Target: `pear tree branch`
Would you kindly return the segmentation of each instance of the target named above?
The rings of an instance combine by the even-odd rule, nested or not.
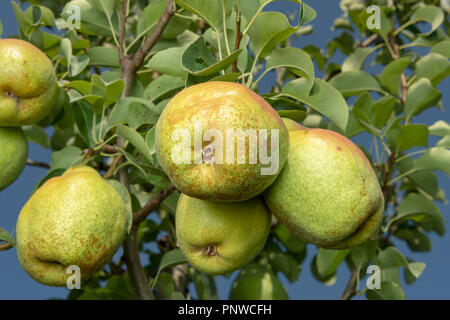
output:
[[[174,13],[175,9],[174,1],[170,0],[154,29],[142,42],[140,47],[136,53],[125,56],[124,43],[127,16],[128,0],[124,0],[123,2],[118,51],[121,70],[121,77],[124,82],[124,89],[122,93],[122,98],[128,97],[137,71],[143,63],[145,58],[158,41],[160,37]],[[149,285],[147,277],[141,263],[139,255],[139,246],[137,240],[137,233],[139,225],[147,215],[138,213],[133,216],[140,220],[134,220],[130,234],[124,242],[123,246],[126,263],[134,289],[139,299],[144,300],[154,300],[155,297]],[[130,191],[130,186],[127,166],[123,166],[118,173],[118,180]],[[151,204],[145,206],[149,212],[155,210],[158,206],[170,192],[155,198]],[[117,147],[123,147],[126,141],[120,136],[117,141]],[[119,165],[123,162],[123,157],[119,157],[116,165]],[[105,175],[111,175],[110,171]]]
[[[13,246],[8,242],[3,242],[5,243],[0,243],[0,251],[5,251],[11,249]]]
[[[357,268],[353,268],[351,273],[350,278],[342,295],[339,300],[351,300],[357,293],[356,289],[358,274],[359,272]]]
[[[30,166],[41,167],[41,168],[45,168],[49,169],[51,167],[50,164],[33,160],[31,159],[27,159],[26,164]]]

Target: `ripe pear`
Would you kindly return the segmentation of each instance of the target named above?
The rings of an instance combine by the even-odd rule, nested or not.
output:
[[[188,87],[176,95],[166,106],[160,117],[155,130],[157,158],[161,166],[178,190],[190,196],[205,200],[227,202],[248,200],[262,193],[276,178],[286,161],[289,145],[287,129],[278,114],[264,99],[243,85],[235,83],[214,81]],[[241,143],[229,134],[233,131],[240,132]],[[272,159],[260,161],[266,155]],[[254,136],[253,140],[248,136]],[[240,156],[238,150],[242,150]]]
[[[342,249],[355,246],[369,239],[378,231],[384,213],[384,198],[376,176],[370,163],[363,152],[347,138],[332,131],[321,129],[305,129],[290,131],[290,149],[287,162],[277,180],[264,194],[266,204],[277,219],[300,237],[320,247],[334,249]]]
[[[81,281],[86,280],[108,263],[125,238],[130,221],[124,201],[118,192],[98,174],[96,170],[85,166],[68,169],[62,176],[53,178],[44,183],[32,196],[23,208],[19,216],[16,228],[17,236],[17,250],[19,262],[28,274],[38,282],[51,286],[65,286],[68,278],[71,274],[67,272],[68,267],[74,265],[79,267],[81,272]]]
[[[10,128],[0,127],[0,179],[0,191],[4,189],[18,178],[25,167],[28,153],[28,144],[24,133],[21,128]]]
[[[261,199],[255,198],[240,203],[215,202],[197,199],[182,194],[179,199],[176,214],[176,231],[178,243],[186,258],[195,268],[207,274],[216,275],[225,274],[239,269],[252,261],[265,245],[271,227],[271,216]]]
[[[56,80],[56,75],[52,64],[48,57],[39,49],[33,45],[25,41],[18,39],[0,39],[0,126],[15,127],[37,123],[49,114],[56,100],[58,90]]]
[[[243,269],[233,283],[229,299],[232,300],[285,300],[289,299],[288,294],[283,285],[273,272],[266,266],[255,263],[251,263]]]

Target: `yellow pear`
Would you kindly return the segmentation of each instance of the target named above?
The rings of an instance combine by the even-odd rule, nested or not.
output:
[[[116,190],[99,175],[97,171],[89,167],[82,166],[69,169],[61,176],[53,178],[44,183],[32,196],[23,208],[19,216],[16,229],[17,235],[17,250],[19,261],[27,273],[37,281],[50,286],[65,286],[68,278],[71,274],[66,272],[69,266],[79,266],[81,273],[81,281],[86,280],[108,263],[125,238],[130,221],[124,201]]]
[[[179,200],[176,213],[176,231],[178,243],[188,261],[197,269],[203,272],[214,275],[225,274],[239,269],[252,261],[265,245],[271,227],[271,216],[261,199],[255,198],[243,202],[223,203],[201,200],[182,194]]]

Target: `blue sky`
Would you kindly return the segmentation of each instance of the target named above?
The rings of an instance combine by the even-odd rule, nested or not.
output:
[[[412,285],[403,285],[408,299],[450,299],[450,278],[448,274],[450,267],[450,256],[449,251],[450,231],[443,238],[432,234],[433,250],[428,253],[412,253],[403,242],[397,241],[397,247],[408,257],[416,261],[426,262],[427,266],[421,277]],[[36,282],[27,275],[18,263],[15,250],[0,252],[0,299],[35,299],[66,298],[68,289],[47,287]],[[290,285],[282,275],[282,280],[288,290],[291,299],[337,299],[343,291],[349,276],[347,269],[343,263],[338,270],[336,283],[332,286],[328,287],[316,281],[311,274],[310,266],[316,250],[314,246],[308,245],[308,257],[304,262],[299,279],[296,283]],[[35,185],[46,173],[45,169],[31,167],[27,167],[17,181],[8,188],[0,193],[0,226],[8,230],[14,230],[17,217],[22,207],[26,202]],[[313,22],[314,34],[302,37],[293,42],[294,46],[302,47],[308,44],[313,44],[321,48],[326,48],[326,42],[337,36],[340,32],[331,30],[332,23],[341,13],[338,0],[322,0],[308,2],[317,12],[317,19]],[[9,1],[0,1],[0,19],[3,25],[3,38],[17,33],[17,24]],[[416,118],[415,123],[421,123],[429,125],[440,119],[450,122],[450,110],[443,111],[435,108]],[[35,160],[49,162],[51,153],[31,142],[29,157]],[[235,275],[229,279],[218,277],[218,283],[220,298],[227,298],[231,283]],[[443,94],[443,107],[448,106],[450,99],[450,81],[448,77],[438,87]],[[450,180],[445,174],[438,173],[440,187],[444,189],[446,195],[450,197]],[[270,9],[278,9],[286,13],[290,12],[296,7],[287,1],[281,1],[277,4],[272,5]],[[352,140],[368,147],[371,142],[363,136]],[[449,206],[445,206],[439,203],[445,219],[449,220]],[[261,83],[263,89],[273,79],[273,75],[267,75]],[[333,59],[337,62],[342,62],[343,55],[338,52]]]

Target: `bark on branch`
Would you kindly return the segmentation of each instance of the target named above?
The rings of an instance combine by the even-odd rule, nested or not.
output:
[[[175,6],[172,0],[168,3],[160,19],[153,30],[143,41],[140,47],[135,54],[124,56],[124,42],[127,16],[128,0],[124,0],[123,2],[118,51],[121,69],[121,76],[124,82],[124,89],[122,93],[122,98],[129,96],[133,81],[146,56],[158,41],[160,37],[174,13]],[[154,295],[149,285],[147,277],[141,263],[139,255],[139,248],[137,240],[137,232],[140,224],[148,214],[139,212],[134,215],[138,220],[134,220],[130,234],[125,241],[123,246],[126,263],[134,289],[138,298],[144,300],[150,300],[155,299]],[[128,173],[128,168],[125,166],[119,170],[118,177],[120,182],[130,191],[130,187]],[[151,204],[145,206],[149,212],[153,211],[170,193],[170,192],[158,196],[151,200]],[[117,144],[118,147],[123,147],[125,143],[124,138],[118,137]],[[117,157],[117,166],[123,161],[123,157]],[[109,171],[107,175],[112,174]]]

